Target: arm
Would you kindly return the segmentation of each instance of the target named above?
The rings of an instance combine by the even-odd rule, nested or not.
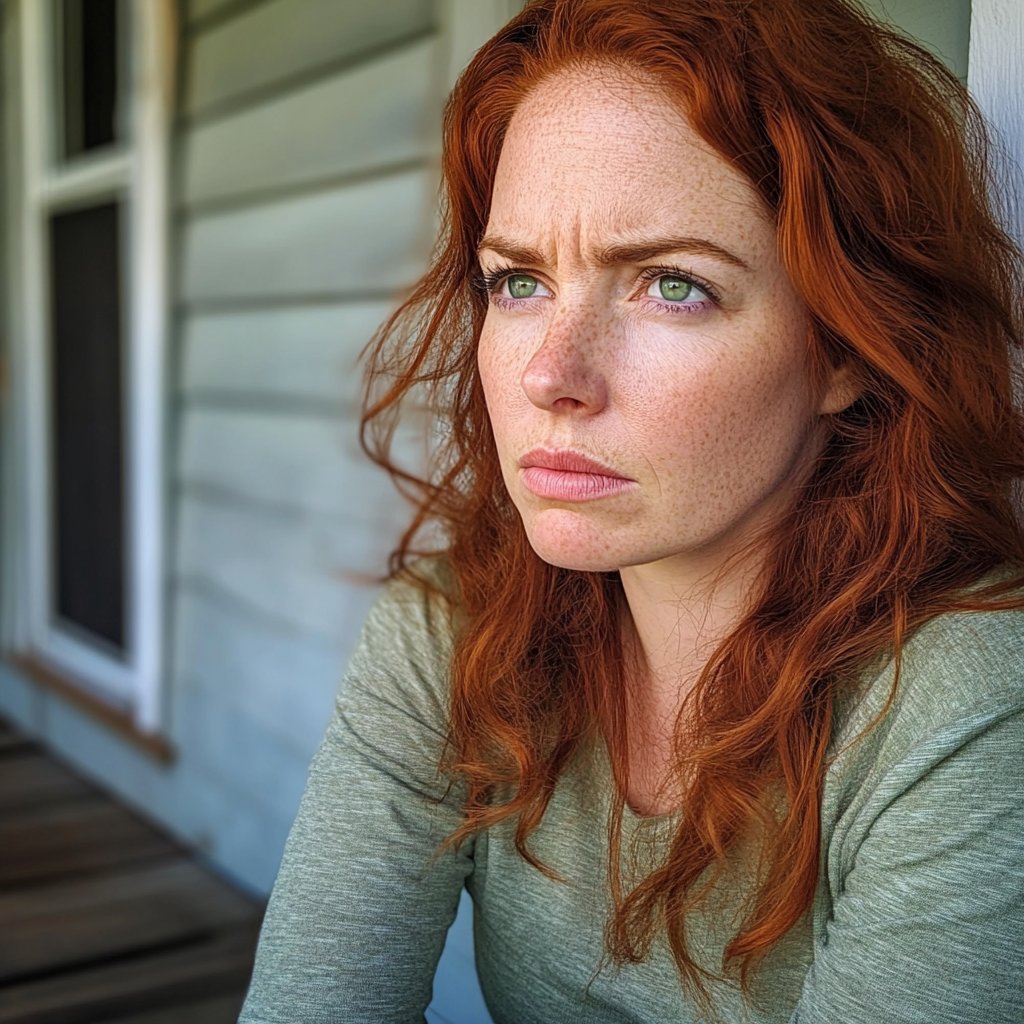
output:
[[[1024,718],[1018,711],[971,731],[959,723],[960,740],[954,745],[940,734],[915,749],[877,788],[872,812],[858,825],[856,850],[840,855],[850,861],[833,893],[832,916],[817,930],[814,962],[792,1021],[801,1024],[860,1024],[883,1021],[904,1024],[1010,1024],[1024,1018]]]
[[[446,793],[446,781],[436,772],[446,728],[447,622],[443,611],[410,587],[392,585],[370,613],[356,652],[338,694],[335,713],[311,768],[307,789],[290,836],[262,932],[252,984],[240,1021],[250,1024],[312,1024],[316,1022],[420,1022],[431,997],[433,974],[466,877],[472,869],[471,847],[438,855],[441,842],[460,820],[456,793]]]

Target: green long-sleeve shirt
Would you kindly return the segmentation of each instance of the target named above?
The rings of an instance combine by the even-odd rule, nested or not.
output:
[[[525,863],[514,850],[508,826],[500,826],[451,852],[436,852],[458,821],[458,790],[448,792],[436,769],[445,733],[450,627],[444,607],[408,585],[394,582],[376,603],[338,695],[336,711],[311,772],[267,914],[250,993],[240,1020],[246,1024],[422,1023],[435,967],[464,884],[474,899],[476,954],[482,989],[496,1024],[689,1022],[703,1019],[680,987],[674,961],[662,943],[643,964],[616,969],[602,963],[602,936],[608,910],[606,825],[612,783],[606,757],[598,748],[581,754],[563,778],[531,846],[565,881],[553,881]],[[907,645],[896,703],[867,737],[853,742],[882,710],[891,688],[891,667],[881,671],[840,715],[823,798],[820,882],[811,912],[774,947],[756,977],[752,1007],[731,987],[714,988],[719,1020],[811,1024],[1020,1024],[1024,1019],[1024,612],[985,612],[942,616],[921,629]],[[692,942],[710,967],[720,967],[722,949],[735,927],[736,893],[723,883],[714,910],[691,923]],[[654,859],[675,818],[639,819],[627,812],[624,839]]]

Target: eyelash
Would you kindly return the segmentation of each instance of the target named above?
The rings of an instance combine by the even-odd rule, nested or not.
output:
[[[504,267],[488,273],[483,273],[473,281],[474,286],[488,296],[492,302],[502,308],[518,308],[520,304],[530,300],[501,297],[495,294],[499,286],[509,278],[520,274],[536,278],[536,274],[525,268],[513,267]],[[645,267],[640,276],[640,281],[649,284],[660,277],[667,276],[676,277],[693,285],[706,295],[711,304],[716,305],[721,301],[716,290],[705,280],[693,274],[672,266]],[[692,315],[703,310],[707,304],[703,302],[687,306],[679,303],[659,302],[651,297],[658,308],[673,314]]]
[[[506,279],[514,275],[528,272],[519,268],[504,268],[488,273],[483,271],[473,282],[474,288],[492,297],[498,286]]]
[[[721,301],[719,293],[711,284],[695,274],[685,271],[678,267],[664,266],[644,268],[640,275],[640,281],[649,284],[661,277],[669,276],[678,278],[692,285],[705,294],[711,305],[717,306]],[[707,303],[702,302],[688,307],[681,304],[655,301],[659,307],[674,313],[693,313],[704,309]]]

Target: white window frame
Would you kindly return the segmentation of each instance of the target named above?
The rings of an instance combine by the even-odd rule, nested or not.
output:
[[[127,140],[62,164],[57,158],[57,105],[54,86],[51,0],[18,0],[21,124],[20,326],[14,385],[19,390],[18,473],[22,503],[19,534],[26,562],[20,576],[15,646],[129,713],[141,732],[155,733],[161,725],[161,680],[163,665],[164,433],[166,328],[168,316],[168,140],[173,91],[174,0],[123,0],[128,34],[127,85],[121,92],[128,97]],[[122,658],[61,624],[53,615],[49,379],[49,330],[47,233],[49,212],[68,205],[118,199],[122,210],[122,282],[124,366],[125,548],[126,552],[125,649]]]

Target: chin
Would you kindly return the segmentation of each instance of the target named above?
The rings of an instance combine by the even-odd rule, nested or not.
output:
[[[580,571],[593,572],[617,571],[625,563],[609,542],[610,538],[603,532],[586,523],[581,522],[579,515],[570,511],[553,509],[536,516],[524,517],[524,524],[529,542],[537,555],[545,562],[558,567]]]

